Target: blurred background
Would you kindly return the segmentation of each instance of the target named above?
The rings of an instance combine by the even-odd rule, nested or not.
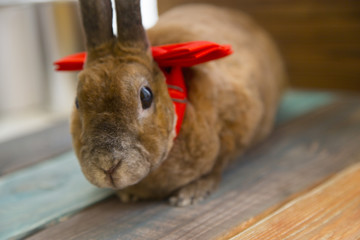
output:
[[[160,14],[177,5],[187,3],[209,3],[220,6],[225,6],[234,9],[239,9],[248,14],[270,33],[278,45],[286,63],[291,85],[298,88],[303,88],[335,90],[360,91],[360,1],[356,0],[245,0],[158,0],[159,12]]]
[[[0,143],[7,140],[44,128],[69,117],[75,95],[76,81],[77,72],[55,72],[53,62],[61,57],[84,50],[80,18],[77,1],[62,1],[0,0]],[[156,0],[142,1],[142,13],[144,25],[147,29],[156,23],[157,17],[157,7]]]
[[[0,143],[9,139],[14,138],[45,127],[68,118],[74,101],[77,73],[55,72],[52,64],[55,60],[67,55],[84,50],[77,1],[60,1],[0,0]],[[360,91],[360,1],[352,0],[227,0],[220,1],[213,0],[142,0],[143,21],[146,28],[151,27],[156,21],[158,12],[161,13],[179,4],[194,2],[211,2],[218,5],[241,9],[250,15],[272,35],[278,44],[286,62],[292,86],[301,88],[349,91]]]

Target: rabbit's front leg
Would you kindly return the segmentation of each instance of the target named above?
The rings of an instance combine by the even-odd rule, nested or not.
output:
[[[177,206],[181,207],[190,205],[195,204],[201,201],[216,189],[220,181],[221,177],[221,171],[213,170],[212,172],[182,187],[173,194],[169,199],[170,205]]]
[[[120,190],[116,192],[117,197],[119,198],[122,203],[126,203],[137,202],[140,200],[139,197],[129,192],[125,189],[126,190]]]

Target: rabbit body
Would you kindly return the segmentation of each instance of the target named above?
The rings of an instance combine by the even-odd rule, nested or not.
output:
[[[187,107],[180,133],[174,140],[174,111],[171,105],[171,99],[163,95],[161,102],[168,107],[165,114],[158,118],[157,125],[158,131],[148,131],[148,140],[141,146],[151,153],[152,144],[166,145],[167,150],[155,158],[162,158],[128,184],[122,185],[117,195],[124,201],[169,197],[171,203],[180,206],[192,204],[202,199],[216,188],[220,180],[222,172],[229,162],[238,156],[251,146],[265,138],[272,130],[278,102],[285,84],[285,77],[283,64],[276,48],[266,33],[247,16],[241,12],[209,5],[194,4],[177,7],[160,16],[158,23],[147,32],[151,45],[159,45],[200,40],[205,40],[223,44],[231,44],[234,52],[231,56],[188,68],[184,68],[183,72],[188,91]],[[103,173],[94,174],[95,170],[90,170],[85,158],[91,155],[83,152],[101,152],[85,146],[87,141],[83,136],[93,137],[85,128],[86,120],[82,119],[77,109],[73,109],[72,130],[74,146],[85,174],[89,180],[98,186],[102,186]],[[125,164],[125,170],[120,170],[119,178],[133,174],[130,167]],[[139,157],[129,150],[132,160],[138,170],[143,162],[136,162]],[[168,133],[162,140],[158,140],[157,134],[165,129]],[[102,145],[106,145],[106,137],[95,137]],[[97,53],[102,48],[97,47],[91,58],[98,59]],[[160,102],[155,105],[154,111],[161,111]],[[79,86],[78,97],[83,96],[82,91]],[[159,95],[159,91],[154,91],[154,99]],[[128,127],[125,122],[120,128],[125,129]],[[86,84],[80,79],[80,84],[83,88]],[[161,91],[167,93],[162,84]],[[102,168],[113,168],[111,164]],[[134,143],[128,143],[130,149]],[[87,66],[95,65],[90,62]],[[147,134],[146,127],[143,134]],[[125,140],[119,143],[124,144]]]

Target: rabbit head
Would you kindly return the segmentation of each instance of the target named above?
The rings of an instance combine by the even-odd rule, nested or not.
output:
[[[171,148],[175,134],[175,125],[176,119],[173,104],[168,94],[164,75],[152,58],[145,30],[142,25],[139,0],[115,0],[117,20],[118,35],[114,36],[112,29],[112,9],[110,0],[80,0],[80,5],[84,30],[86,38],[87,58],[83,71],[79,73],[78,80],[77,95],[72,116],[71,129],[74,148],[80,163],[83,173],[90,182],[100,187],[107,187],[119,189],[135,184],[144,178],[166,158]]]

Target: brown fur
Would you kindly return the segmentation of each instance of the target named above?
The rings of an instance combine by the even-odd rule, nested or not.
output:
[[[118,194],[123,201],[142,199],[171,197],[170,202],[176,205],[187,205],[202,199],[214,189],[220,180],[222,171],[229,161],[255,143],[266,137],[272,129],[277,104],[285,81],[282,63],[276,49],[267,35],[246,16],[239,12],[206,5],[190,5],[175,8],[161,16],[158,23],[148,33],[151,45],[157,45],[198,40],[207,40],[222,44],[231,44],[235,53],[223,59],[184,69],[185,80],[188,88],[188,101],[184,121],[179,135],[173,142],[174,132],[174,108],[167,92],[164,76],[146,50],[140,49],[138,44],[131,46],[115,39],[111,39],[90,50],[86,68],[79,76],[78,97],[80,108],[73,111],[72,122],[72,131],[74,146],[83,171],[90,182],[101,187],[112,187],[119,190]],[[139,88],[144,84],[149,85],[154,92],[154,105],[145,113],[141,112],[139,97]]]

